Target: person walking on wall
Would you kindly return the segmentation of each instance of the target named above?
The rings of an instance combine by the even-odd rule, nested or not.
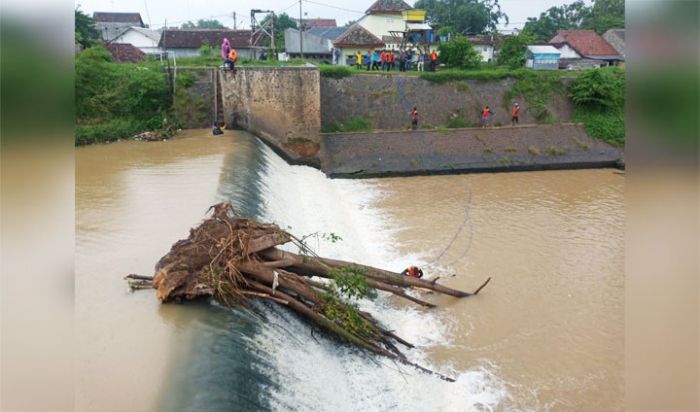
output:
[[[513,126],[519,123],[519,104],[517,103],[515,103],[512,112],[512,117],[511,122],[512,126]]]
[[[227,38],[224,38],[221,47],[221,55],[223,59],[224,70],[227,66],[230,66],[228,58],[231,49],[229,41]]]
[[[424,53],[420,53],[418,56],[417,70],[418,72],[422,72],[424,71],[425,55]]]
[[[411,128],[412,130],[416,130],[418,127],[418,114],[417,107],[413,107],[413,109],[411,113]]]
[[[357,70],[361,69],[362,65],[362,53],[358,50],[355,55],[356,65]]]
[[[493,117],[493,113],[491,110],[488,105],[483,108],[481,115],[482,119],[482,128],[486,128],[489,127],[489,122],[492,115]]]

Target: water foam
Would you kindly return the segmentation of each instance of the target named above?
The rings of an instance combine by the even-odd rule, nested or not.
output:
[[[374,313],[381,322],[392,326],[398,335],[415,344],[417,348],[406,351],[408,359],[456,378],[456,382],[450,383],[412,368],[341,345],[320,333],[312,334],[312,326],[288,312],[271,306],[266,311],[267,321],[255,343],[268,355],[277,369],[278,390],[266,394],[277,409],[318,410],[442,410],[446,411],[493,410],[508,396],[506,385],[497,375],[497,367],[485,361],[466,371],[455,370],[449,365],[430,365],[426,349],[449,342],[452,324],[439,316],[439,310],[427,311],[420,308],[393,305],[389,296],[381,292],[377,300],[363,300],[359,302],[361,309]],[[344,240],[336,243],[318,238],[318,253],[346,260],[353,260],[392,270],[397,270],[425,258],[419,252],[412,256],[398,256],[394,241],[394,229],[388,216],[370,205],[383,195],[369,180],[330,180],[316,170],[301,166],[290,166],[268,149],[263,148],[268,164],[263,185],[265,204],[264,219],[276,222],[298,236],[316,232],[337,234]]]

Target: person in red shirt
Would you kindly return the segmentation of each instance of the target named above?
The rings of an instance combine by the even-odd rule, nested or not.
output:
[[[517,103],[515,103],[512,112],[512,117],[511,121],[512,125],[514,125],[519,123],[519,104]]]
[[[430,54],[430,71],[435,71],[436,69],[437,62],[438,56],[436,51],[434,49]]]
[[[414,266],[410,266],[400,273],[404,276],[412,277],[417,278],[422,278],[424,274],[421,268]]]
[[[389,53],[388,59],[389,61],[388,70],[391,71],[391,70],[394,66],[395,57],[394,52],[392,49]]]
[[[413,109],[411,113],[411,128],[412,130],[416,130],[418,126],[418,114],[417,107],[413,107]]]
[[[387,54],[386,50],[382,50],[382,52],[380,56],[381,65],[382,67],[382,71],[385,71],[387,68]]]
[[[490,109],[489,106],[485,106],[481,113],[482,121],[482,128],[487,128],[489,125],[489,121],[493,113]]]

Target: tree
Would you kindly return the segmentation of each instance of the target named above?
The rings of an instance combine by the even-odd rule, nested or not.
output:
[[[497,64],[508,66],[511,68],[515,68],[522,67],[525,61],[526,55],[526,46],[535,43],[535,37],[526,33],[519,33],[521,34],[506,37],[502,43],[497,58]]]
[[[522,31],[535,37],[536,41],[542,42],[546,42],[552,38],[560,30],[575,29],[580,28],[583,22],[588,16],[590,10],[582,0],[578,0],[570,4],[557,7],[553,7],[544,12],[537,18],[529,18]]]
[[[427,11],[427,21],[442,28],[448,28],[450,33],[463,34],[481,34],[488,31],[495,32],[498,22],[503,19],[507,24],[508,20],[507,15],[502,12],[498,0],[418,0],[415,4],[415,8],[424,9]]]
[[[582,27],[594,30],[598,33],[602,34],[609,29],[614,28],[623,28],[625,25],[625,7],[624,0],[595,0],[592,8],[584,20]]]
[[[347,29],[348,28],[355,24],[358,21],[356,20],[349,20],[349,21],[345,23],[342,27]]]
[[[591,29],[600,34],[611,28],[624,28],[624,0],[594,0],[593,6],[586,6],[583,0],[578,0],[570,4],[551,8],[536,18],[529,18],[522,31],[534,35],[537,41],[545,42],[552,38],[558,30],[579,29]]]
[[[622,107],[624,100],[624,75],[622,71],[599,70],[587,70],[576,79],[570,88],[570,97],[575,104],[589,109],[600,110]]]
[[[207,20],[203,19],[199,19],[196,24],[189,21],[181,25],[181,28],[186,29],[224,29],[226,28],[222,23],[215,19]]]
[[[450,68],[475,68],[479,66],[481,62],[481,54],[474,49],[473,45],[462,36],[454,36],[450,41],[442,43],[438,46],[440,55],[440,60]]]
[[[275,17],[274,23],[275,41],[275,45],[277,50],[284,50],[285,46],[284,39],[284,30],[288,28],[292,28],[296,29],[298,28],[297,24],[290,16],[283,12],[281,15]],[[268,23],[272,17],[269,14],[261,20],[260,24],[264,25]],[[271,47],[270,41],[268,37],[265,41],[265,46]]]
[[[99,31],[95,28],[95,21],[90,17],[77,8],[75,10],[75,18],[74,22],[75,26],[75,41],[79,43],[82,47],[84,49],[96,44],[100,37]]]

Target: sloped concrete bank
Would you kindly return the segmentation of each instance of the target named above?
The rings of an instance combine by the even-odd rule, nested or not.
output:
[[[485,129],[475,128],[438,130],[391,131],[321,134],[321,168],[328,176],[350,178],[378,176],[488,172],[609,167],[619,167],[623,157],[623,150],[587,136],[582,125],[569,123],[550,125],[528,125]]]

